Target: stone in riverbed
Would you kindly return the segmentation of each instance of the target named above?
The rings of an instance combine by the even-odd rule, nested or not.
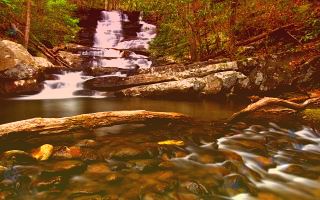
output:
[[[113,184],[119,183],[123,178],[123,176],[121,174],[117,173],[111,173],[107,175],[106,175],[105,179],[108,183]]]
[[[189,191],[190,192],[199,196],[205,196],[209,195],[209,191],[206,188],[206,187],[201,184],[194,181],[187,181],[189,182],[182,183],[182,187],[183,187]]]
[[[150,159],[146,159],[144,160],[133,160],[129,161],[133,166],[133,168],[143,172],[148,172],[153,171],[159,168],[158,167],[159,162],[155,160]]]
[[[255,191],[255,190],[251,184],[250,185],[249,179],[239,174],[231,174],[224,177],[223,190],[230,196],[234,196],[241,193],[254,193]]]
[[[47,179],[37,181],[37,183],[34,183],[38,191],[43,191],[53,189],[58,189],[62,187],[65,183],[63,179],[63,177],[59,176],[55,177],[54,177]]]
[[[50,163],[51,165],[46,167],[41,173],[41,176],[47,177],[58,176],[69,176],[83,172],[86,168],[87,167],[86,164],[80,161],[72,160],[67,160],[65,161],[60,161],[52,163]]]
[[[2,157],[2,161],[6,163],[7,162],[14,162],[16,164],[27,164],[32,163],[36,161],[31,155],[26,152],[19,150],[11,150],[3,153]]]
[[[96,163],[88,165],[86,173],[91,174],[98,174],[98,175],[110,173],[111,171],[111,170],[106,163]]]
[[[152,156],[148,153],[150,152],[145,151],[142,149],[136,147],[132,147],[126,146],[128,147],[123,147],[114,149],[109,153],[107,153],[109,158],[119,160],[126,160],[144,158],[148,158]]]

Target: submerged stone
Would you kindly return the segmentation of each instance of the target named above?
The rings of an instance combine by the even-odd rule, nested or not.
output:
[[[51,164],[53,165],[47,166],[47,168],[42,171],[41,175],[44,176],[60,176],[58,175],[65,176],[69,176],[83,172],[86,168],[87,167],[84,162],[73,160],[68,160],[64,161],[60,161],[52,163]]]

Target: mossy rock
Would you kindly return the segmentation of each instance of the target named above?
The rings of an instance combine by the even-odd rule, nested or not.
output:
[[[304,121],[313,125],[320,128],[320,108],[310,108],[312,109],[307,109],[301,112],[302,117]]]

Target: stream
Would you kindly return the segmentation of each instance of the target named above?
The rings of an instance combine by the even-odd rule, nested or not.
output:
[[[63,199],[91,200],[114,199],[142,199],[146,200],[159,199],[178,200],[211,199],[311,200],[320,198],[320,132],[297,122],[290,122],[291,126],[271,122],[223,124],[214,122],[225,120],[235,112],[243,108],[243,103],[213,101],[209,99],[195,101],[130,98],[116,98],[105,92],[83,89],[83,82],[95,77],[79,72],[66,72],[57,76],[58,80],[47,80],[42,91],[38,94],[0,100],[0,124],[36,117],[62,117],[94,112],[122,110],[143,110],[184,113],[198,120],[195,124],[173,123],[159,120],[151,123],[125,124],[89,130],[72,130],[68,134],[46,135],[25,139],[9,138],[4,142],[0,140],[0,199],[19,199],[23,200],[42,199],[52,200]],[[147,56],[137,53],[148,49],[148,43],[155,37],[156,27],[143,21],[140,16],[139,21],[132,21],[126,14],[116,11],[102,11],[94,34],[92,50],[79,52],[80,55],[93,57],[90,62],[91,67],[115,67],[123,69],[142,68],[149,68],[152,63]],[[33,157],[45,143],[53,146],[52,154],[48,160],[42,161],[37,160]],[[108,76],[126,76],[126,73],[116,72]],[[129,51],[130,55],[123,56]]]

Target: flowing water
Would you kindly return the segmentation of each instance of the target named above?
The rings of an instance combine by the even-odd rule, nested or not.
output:
[[[144,110],[180,112],[194,117],[197,121],[188,124],[163,121],[138,124],[126,124],[89,130],[74,130],[64,134],[17,138],[3,138],[0,142],[0,199],[45,199],[49,200],[64,199],[92,200],[109,199],[166,199],[170,200],[209,199],[262,199],[307,200],[320,199],[320,132],[293,121],[290,126],[264,122],[259,124],[239,123],[229,125],[209,122],[224,120],[243,106],[231,103],[219,103],[208,100],[194,101],[152,100],[135,98],[127,99],[118,99],[101,92],[82,89],[82,82],[91,78],[77,71],[58,75],[60,79],[46,81],[44,90],[36,95],[1,100],[0,124],[35,117],[60,117],[92,112],[118,110]],[[130,59],[122,57],[123,49],[148,49],[148,43],[155,35],[155,27],[142,21],[137,22],[140,28],[132,35],[124,34],[124,30],[130,21],[129,17],[117,11],[108,12],[103,11],[98,22],[94,42],[93,51],[81,52],[85,56],[92,55],[92,66],[129,68],[137,64],[141,67],[150,67],[151,64],[147,57],[134,53],[130,54]],[[39,152],[39,147],[45,144],[53,144],[53,152],[47,161],[38,161],[33,156]],[[118,73],[111,76],[122,75]]]

